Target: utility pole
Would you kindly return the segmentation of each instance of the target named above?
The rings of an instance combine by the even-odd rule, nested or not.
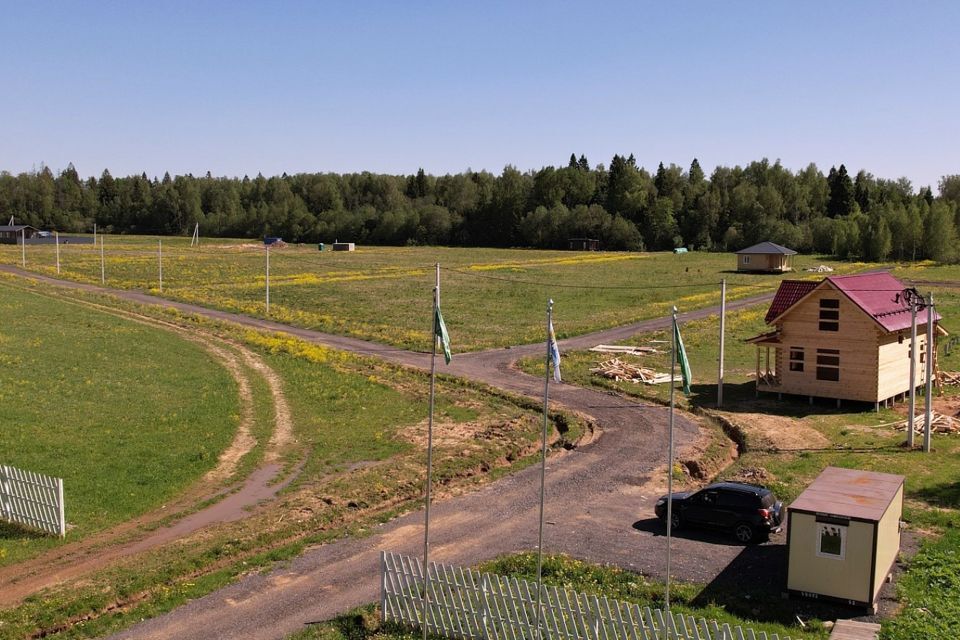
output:
[[[162,294],[163,290],[163,279],[162,256],[162,239],[158,239],[158,256],[159,278],[159,290]]]
[[[907,436],[907,446],[912,449],[915,443],[914,425],[916,404],[916,360],[917,338],[917,300],[909,295],[908,300],[911,310],[911,332],[910,355],[910,367],[909,402]]]
[[[934,344],[933,319],[933,313],[934,309],[933,300],[933,294],[929,293],[927,301],[927,343],[925,405],[924,438],[923,447],[924,452],[929,453],[931,449],[932,398],[933,372],[933,362],[936,352]]]
[[[725,332],[726,285],[725,279],[721,280],[721,291],[719,348],[718,384],[717,393],[717,408],[722,407],[723,401],[724,362]]]
[[[266,315],[269,315],[270,311],[270,245],[266,245],[266,275],[265,279],[266,289]]]

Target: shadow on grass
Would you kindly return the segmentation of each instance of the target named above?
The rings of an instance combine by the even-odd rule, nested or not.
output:
[[[949,508],[956,509],[960,508],[960,481],[955,482],[950,482],[920,489],[912,493],[917,497],[934,506],[945,508]]]
[[[796,624],[798,615],[801,619],[835,620],[862,617],[865,612],[861,609],[817,601],[810,601],[783,597],[787,586],[787,546],[783,544],[746,545],[735,559],[691,601],[691,606],[704,607],[715,605],[720,606],[740,617],[766,622],[774,622],[786,625]]]
[[[8,540],[12,541],[17,540],[40,539],[53,537],[50,534],[34,529],[26,527],[13,523],[4,521],[0,521],[0,540]]]
[[[838,409],[835,399],[813,398],[812,404],[807,396],[800,396],[785,394],[780,399],[774,394],[764,392],[757,396],[754,381],[741,382],[743,383],[724,383],[724,401],[722,411],[737,413],[766,413],[799,419],[812,415],[831,415],[873,411],[875,406],[871,403],[844,400]],[[692,406],[704,409],[717,409],[717,384],[693,384],[691,388],[690,402]]]

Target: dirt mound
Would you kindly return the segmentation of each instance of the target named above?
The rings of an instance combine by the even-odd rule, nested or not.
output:
[[[795,419],[786,417],[759,413],[744,413],[716,412],[735,426],[744,434],[747,448],[755,450],[793,450],[829,448],[832,444],[823,434]]]

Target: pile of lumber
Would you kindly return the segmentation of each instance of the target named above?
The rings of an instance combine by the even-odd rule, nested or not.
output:
[[[932,411],[931,426],[932,433],[960,433],[960,418],[953,417]],[[914,432],[919,434],[923,433],[925,425],[925,415],[922,413],[914,417],[913,424]],[[906,430],[909,421],[905,420],[894,425],[897,430]]]
[[[960,372],[953,372],[941,371],[940,374],[941,379],[940,381],[941,385],[960,385]]]
[[[659,373],[651,369],[634,365],[617,358],[613,358],[599,363],[597,367],[591,368],[590,372],[618,381],[628,381],[633,383],[658,384],[671,381],[671,374]]]
[[[590,349],[590,351],[604,353],[623,353],[635,355],[644,355],[660,353],[660,350],[653,347],[620,345],[605,345],[601,344]]]

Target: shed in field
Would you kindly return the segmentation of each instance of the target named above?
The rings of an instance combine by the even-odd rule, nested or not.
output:
[[[572,238],[568,240],[568,246],[570,250],[591,251],[600,251],[600,243],[599,239],[581,238]]]
[[[736,252],[737,258],[737,270],[745,272],[756,272],[779,273],[791,271],[790,258],[798,252],[771,242],[763,242]]]
[[[774,330],[746,340],[757,346],[757,391],[783,393],[879,404],[924,384],[926,380],[925,365],[929,350],[936,371],[936,337],[948,334],[940,325],[940,315],[934,312],[934,343],[928,351],[926,336],[926,312],[917,313],[918,334],[915,380],[910,380],[910,344],[911,312],[902,295],[906,286],[887,272],[832,276],[819,281],[783,280],[764,319]]]
[[[28,225],[0,225],[0,243],[7,244],[20,244],[22,240],[29,240],[35,238],[38,233],[37,229]]]
[[[335,242],[332,246],[332,251],[355,251],[355,243],[351,242]]]
[[[788,591],[791,595],[832,601],[873,609],[879,591],[894,563],[900,548],[900,523],[903,501],[904,476],[832,467],[827,467],[788,508]]]

